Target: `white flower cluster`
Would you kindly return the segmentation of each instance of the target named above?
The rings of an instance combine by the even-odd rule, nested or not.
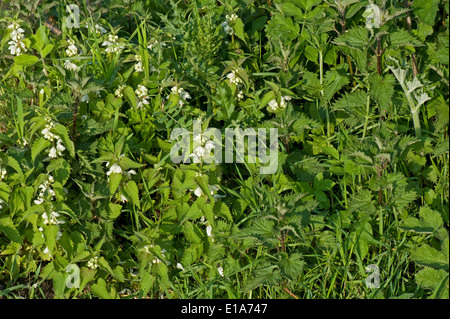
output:
[[[214,196],[214,198],[220,197],[224,197],[225,196],[219,195],[215,195],[216,193],[219,189],[216,185],[208,185],[210,193],[210,194]],[[198,197],[201,197],[199,196],[203,195],[203,190],[199,187],[194,190],[194,194]]]
[[[8,26],[8,29],[12,29],[12,31],[10,35],[11,39],[12,40],[8,42],[9,46],[10,53],[13,55],[19,56],[21,54],[27,51],[27,49],[25,45],[22,40],[24,37],[24,29],[20,28],[19,24],[15,22]]]
[[[66,54],[70,57],[74,57],[78,55],[78,49],[75,45],[75,41],[72,39],[68,39],[67,41],[69,45],[69,46],[66,50]]]
[[[234,69],[236,70],[232,70],[229,74],[228,72],[227,77],[228,78],[231,84],[233,84],[237,85],[241,83],[242,83],[242,79],[236,74],[239,70],[240,69]]]
[[[95,29],[97,34],[103,34],[107,32],[107,30],[103,27],[98,24],[95,24]]]
[[[118,98],[122,98],[123,96],[122,91],[125,89],[126,85],[119,85],[119,86],[115,91],[115,96]]]
[[[6,176],[7,172],[5,168],[1,168],[0,171],[0,179],[3,180]]]
[[[115,163],[113,164],[112,164],[107,173],[108,179],[109,181],[109,176],[113,173],[121,174],[123,173],[127,178],[131,178],[131,176],[136,174],[136,171],[133,170],[125,171],[125,173],[119,164]],[[126,201],[126,198],[122,196],[122,201]],[[107,168],[109,166],[109,162],[107,162],[106,164]],[[118,158],[121,158],[122,156],[126,156],[123,154]]]
[[[162,42],[161,43],[156,39],[155,39],[146,47],[151,50],[154,48],[156,48],[157,45],[160,45],[160,47],[165,47],[166,45],[166,43]]]
[[[179,96],[179,100],[178,103],[179,107],[182,107],[186,101],[187,99],[191,99],[191,97],[189,93],[181,87],[175,86],[171,88],[171,92],[174,94]]]
[[[59,136],[52,133],[51,130],[55,125],[51,119],[52,118],[46,117],[46,119],[45,119],[47,123],[44,129],[40,132],[43,134],[45,139],[49,140],[54,145],[55,139],[56,141],[56,147],[54,146],[48,151],[50,159],[51,158],[56,158],[57,156],[61,156],[63,151],[66,149],[64,145],[63,144],[62,140]]]
[[[220,276],[223,277],[224,277],[224,275],[223,271],[224,271],[222,267],[218,267],[217,269]]]
[[[243,99],[244,97],[243,91],[241,90],[240,90],[237,95],[237,98],[239,101]]]
[[[92,258],[87,262],[87,266],[91,269],[93,270],[98,268],[98,262],[99,258],[100,257],[96,256]]]
[[[55,193],[53,189],[50,187],[50,183],[53,183],[54,181],[54,177],[49,174],[46,181],[45,181],[37,187],[41,190],[39,191],[38,198],[33,202],[37,205],[42,204],[44,201],[45,192],[47,192],[53,197],[55,197]]]
[[[112,173],[122,174],[122,169],[118,164],[114,163],[110,168],[108,172],[107,173],[108,176]],[[109,162],[106,164],[109,165]]]
[[[195,148],[192,154],[190,154],[190,157],[192,157],[194,163],[199,163],[204,156],[208,154],[210,154],[211,150],[214,149],[215,145],[214,142],[199,134],[193,138],[194,142],[196,142],[200,145]]]
[[[224,29],[224,30],[227,34],[232,35],[234,34],[234,32],[233,28],[228,24],[235,21],[238,17],[236,14],[232,14],[230,15],[226,15],[226,21],[224,21],[221,25]]]
[[[135,67],[135,71],[138,72],[142,72],[144,71],[142,63],[142,57],[139,55],[135,55],[135,58],[137,62],[136,63],[134,67]]]
[[[108,40],[103,42],[102,45],[107,47],[105,51],[108,53],[119,53],[124,47],[124,45],[119,44],[118,41],[118,37],[117,35],[109,34],[108,36]]]
[[[66,222],[63,220],[58,220],[58,217],[61,215],[57,212],[52,211],[48,216],[46,212],[45,211],[42,215],[43,221],[44,219],[44,224],[49,225],[54,225],[63,224]]]
[[[96,23],[94,27],[97,34],[103,34],[107,32],[107,30],[105,28],[98,24],[97,25]],[[86,23],[85,28],[88,29],[92,30],[92,25],[88,24],[87,25]]]
[[[79,68],[76,64],[69,60],[65,60],[64,65],[64,67],[66,70],[73,71],[77,72],[79,69]]]
[[[280,109],[281,109],[285,108],[286,104],[285,100],[291,100],[291,97],[289,96],[282,96],[280,99],[280,103],[275,99],[271,100],[268,104],[269,106],[269,110],[270,110],[274,112]]]
[[[148,97],[148,91],[146,87],[142,85],[138,85],[138,87],[135,91],[135,92],[139,99],[138,106],[140,108],[142,108],[144,104],[147,105],[150,103],[147,101]]]

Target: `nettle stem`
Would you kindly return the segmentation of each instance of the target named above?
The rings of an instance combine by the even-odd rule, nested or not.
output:
[[[76,95],[75,100],[75,104],[73,116],[73,121],[72,134],[72,138],[73,142],[75,140],[76,132],[76,126],[77,116],[79,104],[78,95]]]

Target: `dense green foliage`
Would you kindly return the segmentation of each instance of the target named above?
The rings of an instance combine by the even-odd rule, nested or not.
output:
[[[72,1],[79,7],[79,25],[72,27],[77,17],[69,15],[66,1],[1,1],[0,9],[0,298],[423,298],[448,298],[449,276],[449,61],[448,0],[381,1],[331,0],[263,0],[185,1],[139,0]],[[191,131],[196,118],[202,119],[202,128],[274,128],[278,128],[277,173],[260,175],[261,162],[227,163],[174,163],[169,156],[175,141],[169,137],[176,127]],[[370,264],[379,268],[379,286],[367,285]]]

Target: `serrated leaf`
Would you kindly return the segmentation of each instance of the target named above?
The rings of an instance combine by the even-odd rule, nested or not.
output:
[[[136,96],[134,90],[129,86],[126,87],[126,88],[122,90],[122,93],[125,98],[132,107],[134,109],[138,108],[137,107]]]
[[[214,205],[213,211],[215,215],[223,218],[228,222],[232,222],[233,220],[232,216],[228,207],[225,203],[221,201],[217,201]]]
[[[426,244],[424,244],[417,248],[412,254],[412,259],[416,262],[421,265],[435,268],[439,269],[443,269],[448,268],[449,261],[443,253],[430,246]]]
[[[29,66],[33,65],[39,61],[39,58],[35,56],[26,54],[19,54],[21,55],[17,56],[14,58],[15,64],[22,66]]]
[[[137,184],[133,181],[129,181],[123,188],[123,192],[124,192],[126,197],[130,198],[132,203],[139,208],[140,208],[139,192],[138,189]]]
[[[281,272],[281,274],[292,280],[297,280],[299,275],[302,273],[305,262],[302,260],[302,256],[300,254],[294,253],[289,256],[285,255],[284,255],[280,263],[279,264],[279,268]]]
[[[246,42],[246,38],[245,40],[246,35],[244,32],[244,25],[241,19],[239,18],[238,18],[234,21],[233,28],[233,29],[236,34],[236,36],[245,42]]]
[[[64,145],[69,152],[70,156],[73,157],[75,156],[75,148],[73,143],[69,136],[68,132],[66,127],[61,124],[57,124],[54,128],[51,129],[51,132],[59,136],[61,139]]]
[[[1,216],[0,219],[0,231],[4,233],[8,238],[10,240],[18,243],[23,244],[22,237],[17,230],[14,225],[13,221],[7,216]]]
[[[421,21],[429,25],[434,25],[434,23],[437,13],[439,9],[439,0],[414,0],[412,3],[411,7],[412,7],[415,14],[419,17],[420,21]]]
[[[106,282],[104,279],[100,278],[96,281],[98,282],[94,284],[90,287],[93,294],[102,299],[112,299],[112,297],[106,286]]]
[[[49,147],[51,144],[50,142],[42,137],[41,137],[34,141],[34,142],[31,149],[31,154],[32,160],[34,163],[35,158],[45,149]]]
[[[109,177],[109,182],[108,182],[110,194],[112,195],[115,194],[116,191],[122,179],[122,174],[118,173],[111,173]]]

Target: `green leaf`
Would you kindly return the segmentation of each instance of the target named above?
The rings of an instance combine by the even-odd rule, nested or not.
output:
[[[434,23],[437,13],[439,9],[439,0],[414,0],[412,3],[411,7],[413,8],[414,13],[418,16],[420,21],[432,26],[434,25]]]
[[[134,168],[140,168],[144,166],[145,165],[141,164],[135,162],[129,158],[125,156],[122,156],[119,160],[119,164],[124,170],[128,170]]]
[[[394,47],[415,46],[423,46],[422,42],[412,35],[412,34],[405,30],[401,29],[389,33],[390,45]]]
[[[225,203],[221,201],[217,201],[214,206],[213,211],[215,215],[223,218],[228,222],[232,222],[233,220],[232,216],[228,207]]]
[[[289,256],[285,254],[279,264],[279,269],[280,267],[281,274],[285,276],[291,280],[298,280],[299,275],[302,273],[305,262],[302,260],[302,256],[298,253],[294,253]]]
[[[358,26],[353,28],[349,30],[344,34],[334,40],[334,43],[338,45],[342,45],[357,49],[362,50],[366,48],[369,42],[369,33],[366,28],[362,26]]]
[[[51,254],[52,256],[56,243],[57,232],[59,231],[59,227],[55,225],[50,225],[52,226],[46,226],[44,227],[44,231],[45,243],[49,250]]]
[[[384,115],[386,111],[392,100],[393,95],[396,82],[395,78],[389,73],[384,76],[377,74],[379,73],[375,73],[370,76],[370,96],[375,99],[383,115]]]
[[[261,108],[265,106],[267,104],[272,100],[276,98],[276,96],[274,92],[272,91],[268,91],[261,100],[259,107]]]
[[[135,182],[133,181],[129,181],[123,188],[123,192],[124,192],[126,197],[130,198],[133,204],[140,208],[139,193],[138,188]]]
[[[127,86],[122,92],[123,95],[128,102],[132,108],[136,109],[137,107],[136,97],[135,93],[131,87],[129,86]]]
[[[415,250],[412,254],[412,259],[416,262],[421,265],[435,268],[440,269],[448,269],[449,260],[446,258],[445,254],[426,244],[424,244]]]
[[[419,213],[420,219],[412,217],[411,216],[407,217],[399,228],[404,230],[409,231],[420,233],[433,233],[439,229],[443,225],[443,221],[441,215],[437,212],[427,207],[421,207]]]
[[[90,269],[86,267],[81,267],[80,274],[81,280],[79,290],[82,291],[86,285],[94,279],[97,272],[98,271],[94,269]]]
[[[4,233],[8,238],[10,240],[18,243],[23,244],[22,237],[19,233],[14,225],[13,221],[7,216],[1,216],[0,219],[0,231]]]
[[[65,159],[61,158],[57,158],[59,159],[53,159],[47,167],[47,172],[52,174],[56,181],[57,181],[63,185],[66,183],[70,175],[70,166]]]
[[[51,132],[57,135],[61,138],[62,142],[69,152],[70,156],[73,157],[75,156],[75,149],[74,145],[72,141],[69,137],[68,131],[66,127],[60,124],[58,124],[53,128],[52,127]]]
[[[241,19],[239,18],[238,18],[234,21],[233,28],[233,29],[236,34],[236,36],[245,42],[246,42],[246,38],[245,40],[246,35],[244,32],[244,25]]]
[[[111,195],[115,194],[116,191],[122,179],[122,174],[118,173],[111,173],[109,177],[109,190]]]
[[[22,66],[29,66],[33,65],[39,61],[39,59],[38,57],[26,54],[22,54],[18,56],[17,56],[14,58],[15,62],[15,64]]]
[[[448,277],[448,272],[443,269],[439,269],[439,270],[431,268],[426,268],[421,270],[415,275],[415,279],[417,283],[421,288],[426,289],[436,289],[442,280],[446,277]]]
[[[186,239],[192,243],[201,243],[203,239],[204,236],[202,232],[197,225],[190,222],[191,221],[187,221],[182,225],[183,231],[184,236],[185,234]]]
[[[140,287],[142,291],[144,296],[146,296],[150,290],[151,289],[152,289],[156,281],[156,277],[150,274],[146,271],[141,271],[140,274]]]
[[[112,296],[108,290],[106,286],[106,282],[103,278],[99,278],[97,281],[97,283],[92,285],[91,288],[92,293],[98,297],[102,299],[112,299]]]

